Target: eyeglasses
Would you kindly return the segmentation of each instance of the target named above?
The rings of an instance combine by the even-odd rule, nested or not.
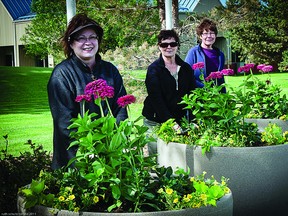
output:
[[[207,37],[208,35],[213,36],[217,35],[213,32],[207,32],[209,33],[204,32],[206,33],[202,33],[202,37],[203,36]]]
[[[178,42],[173,42],[169,43],[159,43],[159,46],[162,48],[167,48],[170,44],[170,47],[174,47],[178,46]]]
[[[88,37],[81,36],[75,39],[76,41],[80,43],[84,43],[88,40],[93,43],[97,41],[98,40],[98,36],[94,35],[96,36],[91,36],[87,38]]]

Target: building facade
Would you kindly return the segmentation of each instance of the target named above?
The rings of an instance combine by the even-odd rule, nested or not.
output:
[[[35,15],[31,13],[30,9],[32,0],[1,0],[0,3],[0,66],[43,66],[43,62],[35,56],[28,56],[25,52],[25,47],[21,38],[25,33],[25,29],[31,21]]]

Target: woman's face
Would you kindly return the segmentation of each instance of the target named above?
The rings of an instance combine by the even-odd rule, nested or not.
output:
[[[162,40],[160,44],[158,45],[160,50],[162,54],[162,56],[168,57],[172,57],[175,56],[176,53],[178,49],[178,44],[174,38],[170,38],[168,39]]]
[[[201,41],[201,46],[205,48],[211,48],[214,43],[215,43],[216,39],[216,35],[214,31],[206,30],[204,30],[202,34],[201,33],[200,38],[202,42]]]
[[[95,31],[92,29],[86,28],[88,29],[84,29],[77,34],[72,44],[70,45],[73,50],[75,54],[75,55],[83,61],[88,61],[93,59],[94,61],[95,57],[95,56],[99,48],[98,37]]]

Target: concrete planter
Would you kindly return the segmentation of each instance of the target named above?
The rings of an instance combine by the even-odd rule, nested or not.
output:
[[[217,207],[210,206],[198,208],[180,210],[168,211],[149,212],[135,213],[110,213],[88,212],[79,212],[79,213],[63,210],[59,210],[42,206],[36,206],[28,213],[24,207],[23,197],[19,196],[17,197],[18,213],[24,214],[35,213],[35,215],[48,216],[106,216],[180,216],[178,215],[185,216],[191,216],[195,215],[200,216],[232,216],[233,212],[233,202],[232,193],[228,193],[217,202]]]
[[[233,215],[242,216],[257,215],[261,216],[266,215],[286,215],[288,207],[288,145],[281,145],[265,147],[212,147],[210,152],[202,156],[201,147],[194,147],[183,144],[171,143],[168,144],[159,139],[157,144],[158,156],[158,162],[160,166],[170,166],[174,167],[178,166],[185,169],[189,167],[191,171],[191,175],[197,175],[206,170],[208,176],[214,175],[219,181],[222,175],[230,179],[228,185],[233,194],[234,211]],[[178,162],[175,166],[171,158]]]

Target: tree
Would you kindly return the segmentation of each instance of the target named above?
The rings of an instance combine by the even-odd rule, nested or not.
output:
[[[155,42],[160,25],[158,17],[158,11],[149,5],[147,0],[112,0],[108,1],[88,0],[77,0],[77,13],[86,13],[100,23],[104,30],[104,35],[103,42],[101,45],[101,51],[105,52],[110,49],[114,49],[118,47],[130,46],[133,42],[139,45],[146,41],[151,44]],[[26,45],[26,50],[28,54],[37,55],[43,58],[49,54],[51,54],[57,58],[61,49],[59,42],[59,40],[66,28],[66,0],[53,1],[51,0],[32,0],[32,11],[36,13],[36,16],[26,30],[26,35],[22,38]]]
[[[288,21],[286,18],[288,11],[286,0],[228,0],[225,7],[217,8],[217,14],[220,18],[222,27],[226,28],[227,34],[226,36],[231,39],[231,46],[234,51],[238,51],[241,55],[242,60],[257,63],[269,63],[275,66],[279,65],[281,62],[283,57],[283,53],[288,47]]]

